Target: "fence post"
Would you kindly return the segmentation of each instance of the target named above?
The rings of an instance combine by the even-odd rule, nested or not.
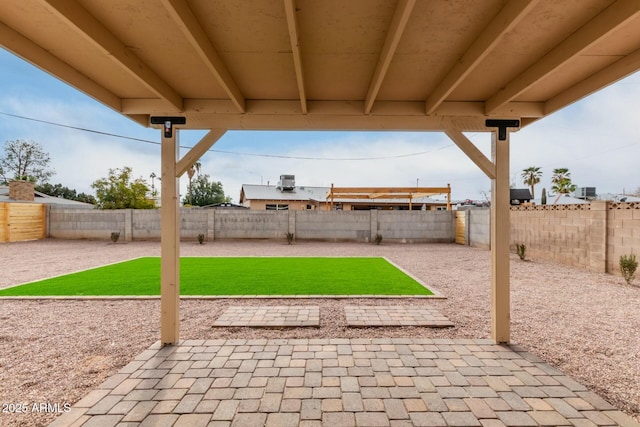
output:
[[[297,211],[295,210],[290,209],[289,211],[288,209],[288,233],[292,233],[295,237],[296,225],[296,217]]]
[[[379,226],[378,223],[378,211],[377,209],[373,209],[371,210],[370,211],[370,241],[373,242],[375,238],[375,237],[378,233]]]
[[[592,201],[590,205],[588,224],[588,234],[589,268],[591,271],[605,273],[607,269],[607,201]]]
[[[133,219],[132,221],[133,210],[131,209],[125,209],[124,214],[124,240],[127,241],[132,241],[133,239]]]
[[[207,240],[211,241],[215,240],[215,215],[216,209],[208,209],[207,212]]]

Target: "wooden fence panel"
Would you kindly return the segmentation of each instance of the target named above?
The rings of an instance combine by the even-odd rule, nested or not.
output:
[[[456,211],[455,216],[455,241],[457,244],[466,245],[466,211]]]
[[[46,237],[46,208],[44,204],[24,203],[0,203],[0,242],[14,242],[40,239]]]
[[[0,203],[0,242],[6,242],[8,238],[8,224],[7,203]]]

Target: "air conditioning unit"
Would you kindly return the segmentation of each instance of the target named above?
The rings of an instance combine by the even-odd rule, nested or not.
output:
[[[578,187],[574,193],[574,197],[581,199],[594,199],[597,197],[596,192],[596,187]]]
[[[280,180],[278,183],[277,188],[282,191],[293,191],[295,188],[295,175],[280,175]]]

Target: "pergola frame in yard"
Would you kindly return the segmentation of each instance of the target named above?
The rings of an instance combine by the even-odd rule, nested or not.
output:
[[[636,0],[583,0],[576,2],[549,0],[323,0],[252,0],[243,2],[199,0],[5,0],[0,3],[0,45],[145,127],[155,123],[162,130],[162,265],[161,342],[168,345],[179,341],[179,177],[228,130],[332,130],[444,132],[491,179],[492,337],[497,342],[510,342],[509,259],[509,131],[519,125],[526,126],[640,69],[640,3]],[[175,128],[211,130],[189,153],[179,159]],[[462,132],[493,132],[491,159],[480,152]]]
[[[386,199],[398,199],[409,200],[409,210],[413,210],[412,205],[414,198],[426,197],[438,195],[447,195],[447,210],[451,210],[451,189],[449,184],[447,187],[336,187],[332,184],[330,190],[327,194],[326,199],[331,201],[327,208],[333,210],[334,199],[357,199],[374,200],[383,198]]]

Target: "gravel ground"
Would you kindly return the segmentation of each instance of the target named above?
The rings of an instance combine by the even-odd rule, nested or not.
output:
[[[408,244],[320,243],[298,242],[292,245],[277,241],[217,241],[201,245],[196,242],[183,242],[180,253],[185,256],[227,256],[248,255],[293,256],[384,256],[447,296],[447,300],[347,299],[243,300],[186,300],[181,302],[181,339],[240,338],[405,337],[490,338],[490,251],[455,245],[439,244]],[[0,300],[0,404],[28,403],[29,414],[10,415],[0,412],[0,425],[43,425],[55,418],[55,414],[30,412],[32,403],[73,404],[159,338],[159,300]],[[536,260],[523,262],[514,256],[511,263],[512,305],[512,340],[597,392],[618,408],[640,421],[640,287],[626,285],[621,277],[594,273]],[[0,288],[141,256],[157,256],[161,252],[159,242],[108,242],[43,240],[31,242],[0,244]],[[319,305],[321,312],[321,327],[285,329],[211,328],[212,322],[228,305]],[[430,329],[417,327],[385,328],[346,328],[342,307],[355,304],[368,305],[427,305],[435,307],[455,323],[456,328]]]

